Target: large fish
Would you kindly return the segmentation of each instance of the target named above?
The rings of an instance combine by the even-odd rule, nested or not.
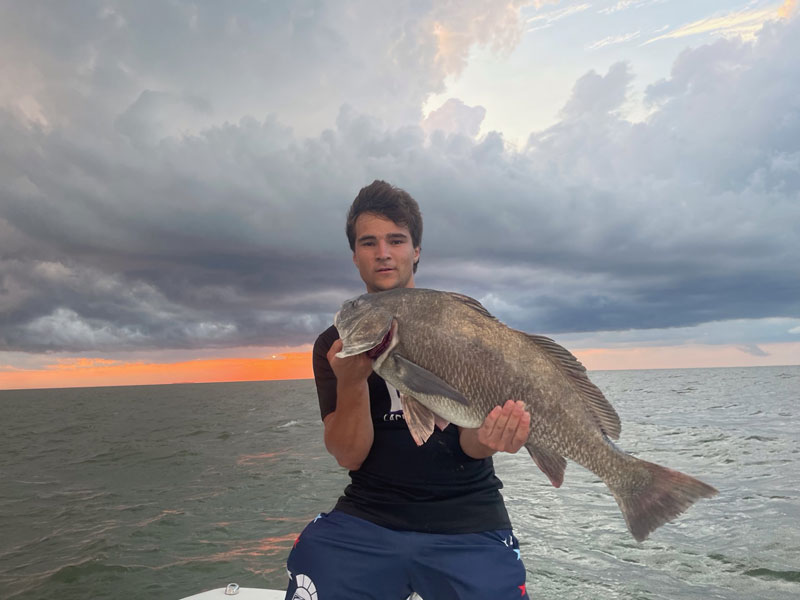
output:
[[[422,445],[432,433],[436,423],[442,428],[448,421],[465,428],[478,428],[493,408],[510,399],[523,400],[531,418],[530,434],[525,446],[536,463],[556,488],[562,485],[567,457],[590,470],[603,480],[617,500],[632,536],[640,542],[661,525],[675,518],[700,498],[715,496],[718,490],[688,475],[633,457],[615,446],[621,430],[618,415],[597,387],[589,381],[585,369],[571,353],[548,338],[513,330],[495,319],[478,301],[463,295],[432,290],[403,288],[363,295],[344,303],[334,321],[343,343],[339,358],[366,352],[373,361],[373,369],[401,392],[405,419],[417,444]]]

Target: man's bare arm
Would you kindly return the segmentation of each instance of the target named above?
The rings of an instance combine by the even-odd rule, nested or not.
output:
[[[334,356],[342,347],[342,340],[335,340],[327,355],[328,360],[337,378],[337,399],[336,410],[325,417],[323,421],[325,427],[324,440],[326,448],[336,459],[340,465],[350,470],[358,470],[370,451],[374,437],[374,432],[371,417],[367,379],[372,371],[372,361],[363,354],[342,359]]]

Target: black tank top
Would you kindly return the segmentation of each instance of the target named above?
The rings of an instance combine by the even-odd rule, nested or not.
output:
[[[403,417],[397,394],[377,373],[372,373],[368,380],[374,439],[370,452],[359,469],[350,473],[351,481],[334,507],[338,510],[391,529],[436,533],[467,533],[512,528],[500,491],[502,483],[495,475],[492,458],[472,459],[461,450],[458,427],[451,424],[441,432],[437,427],[430,439],[421,447],[415,445]],[[336,378],[327,360],[327,352],[339,335],[332,325],[318,337],[314,346],[313,365],[322,419],[336,409]]]

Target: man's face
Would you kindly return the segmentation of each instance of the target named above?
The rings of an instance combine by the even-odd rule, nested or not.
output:
[[[420,249],[413,247],[410,233],[407,227],[398,225],[391,220],[372,213],[363,213],[355,221],[355,246],[353,261],[357,267],[369,293],[404,287],[414,287],[413,266],[419,257]]]

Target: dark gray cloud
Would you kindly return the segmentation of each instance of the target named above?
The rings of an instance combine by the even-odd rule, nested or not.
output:
[[[653,111],[647,122],[632,124],[618,115],[634,75],[623,62],[579,78],[556,126],[532,134],[524,150],[509,149],[497,133],[474,139],[483,111],[456,103],[421,127],[419,108],[425,95],[440,86],[446,71],[426,27],[436,18],[457,28],[461,16],[394,8],[397,32],[359,31],[355,17],[321,4],[241,5],[238,9],[172,3],[159,20],[138,4],[95,4],[76,17],[58,9],[18,12],[3,33],[25,26],[50,37],[11,35],[31,53],[38,72],[16,74],[34,100],[0,89],[0,350],[29,352],[289,346],[310,343],[344,298],[362,292],[344,234],[345,211],[360,187],[379,177],[404,187],[420,201],[426,223],[418,285],[468,292],[513,326],[550,333],[667,330],[701,326],[714,334],[706,341],[736,343],[757,355],[759,342],[795,340],[800,308],[800,66],[800,20],[767,26],[754,44],[723,40],[682,53],[668,79],[652,84],[646,97]],[[782,324],[728,340],[713,323],[730,322],[743,332],[745,322],[771,318]],[[474,35],[469,43],[505,43],[517,25],[500,20],[487,40]],[[224,121],[225,113],[252,115]],[[449,57],[457,65],[463,47]]]

